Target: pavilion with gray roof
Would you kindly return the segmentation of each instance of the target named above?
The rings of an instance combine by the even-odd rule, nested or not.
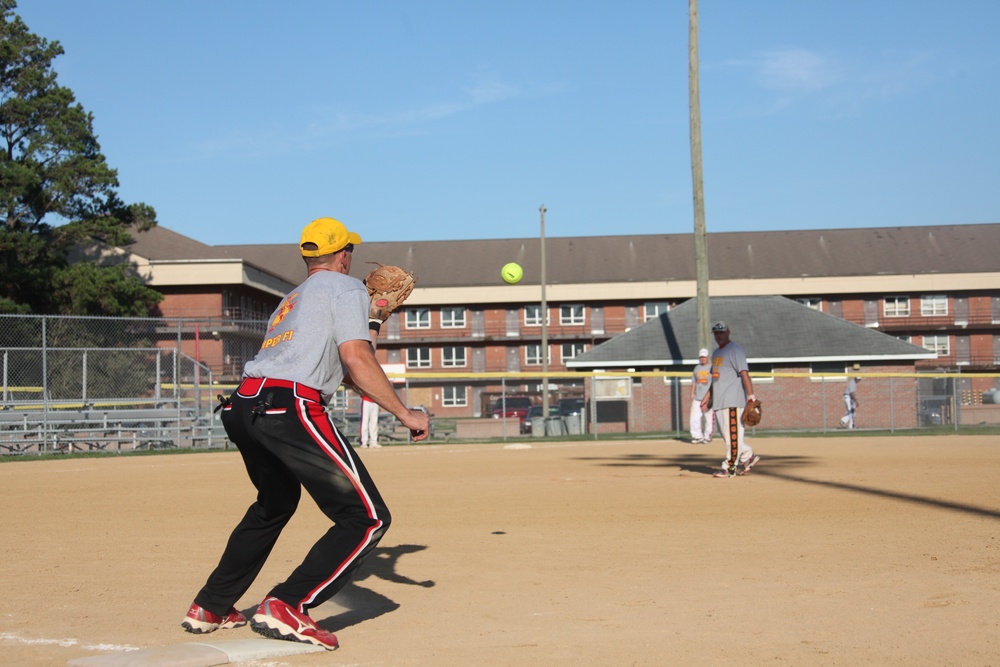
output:
[[[752,296],[748,297],[714,297],[710,299],[711,322],[724,321],[729,325],[732,338],[745,349],[750,364],[807,364],[820,362],[859,363],[863,362],[912,364],[918,359],[935,359],[934,353],[891,336],[815,310],[782,296]],[[692,299],[671,310],[599,345],[567,362],[567,367],[576,369],[621,368],[647,369],[696,364],[699,350],[698,339],[697,300]]]

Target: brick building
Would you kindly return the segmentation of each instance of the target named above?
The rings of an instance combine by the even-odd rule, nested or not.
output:
[[[934,358],[916,360],[916,369],[997,371],[1000,358],[1000,267],[994,249],[1000,246],[1000,224],[709,234],[708,243],[711,296],[784,296],[822,313],[886,334],[934,352]],[[364,276],[367,260],[396,264],[416,273],[419,282],[404,311],[387,322],[377,355],[383,363],[403,364],[409,372],[535,372],[543,369],[539,238],[485,240],[369,242],[355,248],[354,275]],[[217,380],[233,381],[261,341],[260,319],[266,319],[283,295],[306,276],[295,242],[299,228],[290,231],[288,244],[208,246],[159,226],[116,253],[165,296],[158,314],[189,319],[182,341],[185,352],[210,365]],[[693,234],[546,238],[548,324],[546,328],[550,372],[563,371],[575,357],[680,305],[696,294]],[[411,383],[419,393],[409,401],[424,404],[441,416],[479,415],[498,387],[442,378]],[[522,283],[510,287],[499,279],[500,266],[514,260],[526,269]],[[537,394],[538,384],[510,382],[504,389]],[[582,384],[569,381],[559,388],[568,395],[582,391]],[[983,380],[977,392],[993,387],[995,381]]]

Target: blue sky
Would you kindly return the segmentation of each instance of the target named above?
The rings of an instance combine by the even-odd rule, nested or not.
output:
[[[294,0],[283,4],[258,0],[21,0],[17,11],[34,33],[61,43],[67,53],[54,62],[61,81],[93,115],[102,150],[119,175],[123,200],[153,205],[161,225],[208,244],[296,242],[301,227],[317,216],[335,216],[370,241],[533,237],[539,234],[539,205],[546,205],[546,236],[689,233],[693,228],[688,96],[688,4],[685,0],[377,1]],[[707,231],[808,229],[1000,222],[1000,48],[997,44],[1000,4],[994,0],[700,0],[701,108]]]

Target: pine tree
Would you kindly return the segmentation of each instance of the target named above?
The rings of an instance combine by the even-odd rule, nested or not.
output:
[[[59,85],[52,61],[65,52],[57,41],[50,42],[30,32],[15,10],[16,0],[0,0],[0,214],[6,223],[0,226],[0,312],[15,313],[94,315],[146,315],[161,297],[123,266],[99,266],[86,262],[69,262],[74,249],[93,246],[96,241],[119,247],[130,241],[130,230],[142,231],[156,225],[154,209],[146,204],[124,204],[117,195],[117,171],[109,167],[94,133],[92,116],[77,102],[72,90]]]

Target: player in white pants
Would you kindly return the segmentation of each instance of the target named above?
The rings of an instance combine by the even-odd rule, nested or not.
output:
[[[378,432],[379,406],[365,396],[362,396],[362,409],[360,431],[361,446],[364,448],[379,448],[382,446],[378,442]]]
[[[744,440],[744,429],[741,417],[748,400],[755,400],[745,352],[741,346],[731,341],[729,327],[725,322],[717,322],[711,328],[718,347],[711,354],[712,378],[711,392],[701,401],[704,409],[710,400],[714,406],[720,429],[727,445],[727,455],[722,464],[721,470],[715,473],[714,477],[728,477],[749,472],[757,463],[760,458]]]
[[[703,409],[702,400],[708,394],[711,383],[711,366],[709,362],[709,351],[703,347],[699,352],[699,364],[694,369],[692,375],[691,398],[691,404],[689,416],[689,426],[692,444],[706,444],[712,441],[714,430],[714,412],[711,407]]]
[[[855,419],[858,402],[856,397],[857,389],[857,383],[862,379],[859,377],[849,379],[843,394],[843,399],[845,407],[845,414],[841,419],[841,428],[855,429]]]

